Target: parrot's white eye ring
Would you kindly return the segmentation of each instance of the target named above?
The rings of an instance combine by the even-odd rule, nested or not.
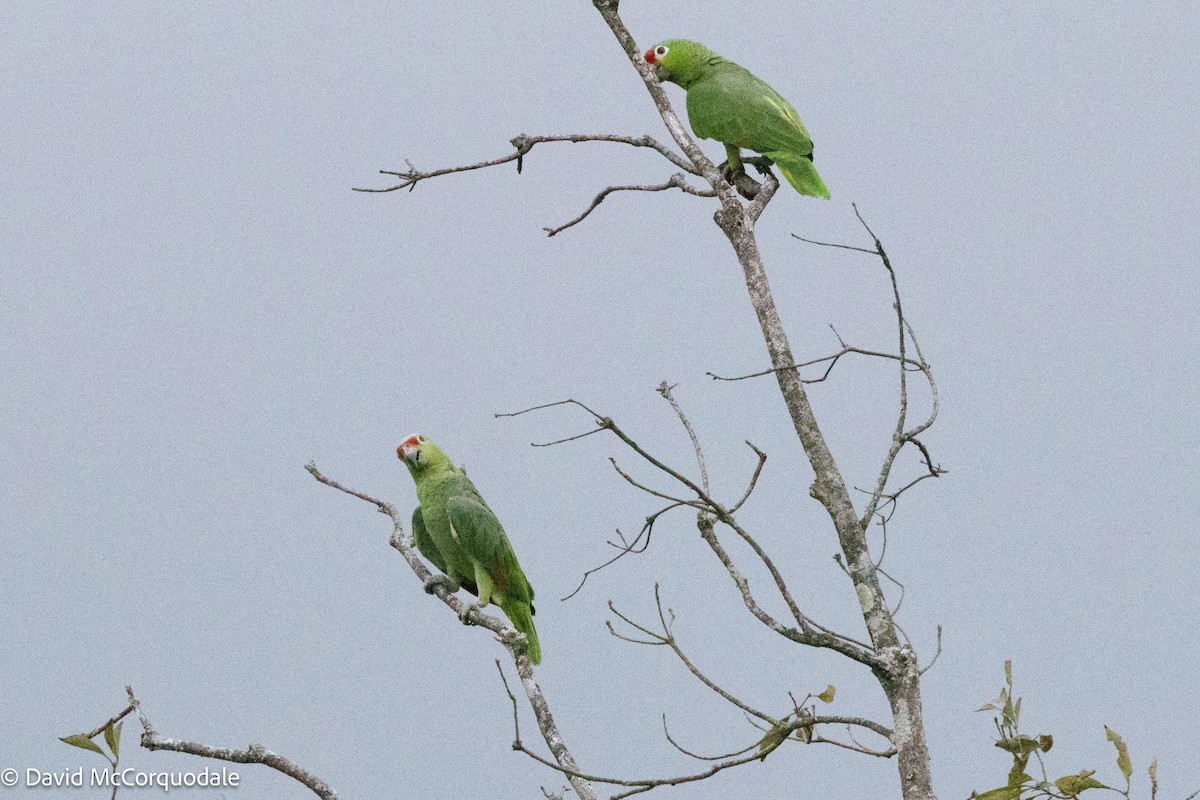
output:
[[[670,50],[665,46],[660,45],[655,49],[654,53],[656,58],[660,59],[666,55]]]

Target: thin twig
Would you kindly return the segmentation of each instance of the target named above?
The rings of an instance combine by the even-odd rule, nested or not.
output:
[[[548,237],[553,237],[559,233],[578,224],[588,217],[611,193],[622,191],[659,192],[677,188],[685,193],[703,197],[712,197],[716,195],[710,190],[703,190],[697,189],[688,184],[684,173],[676,173],[663,183],[659,184],[643,184],[615,185],[607,187],[598,193],[587,208],[582,213],[560,226],[543,228],[547,233]]]
[[[744,442],[754,451],[758,458],[758,462],[753,473],[747,489],[739,501],[732,506],[729,510],[731,514],[736,513],[749,498],[755,489],[763,468],[767,459],[767,455],[748,440]]]
[[[618,545],[610,540],[606,543],[618,548],[620,552],[615,556],[599,565],[585,571],[575,589],[560,599],[564,601],[571,598],[579,592],[591,575],[607,567],[628,554],[641,554],[649,547],[654,525],[659,517],[667,512],[685,505],[684,503],[675,502],[652,514],[648,517],[637,535],[632,542],[626,542],[618,528],[617,533],[622,537],[622,544]]]
[[[136,706],[131,702],[128,706],[92,731],[87,733],[83,734],[86,738],[91,739],[97,736],[110,726],[114,725],[123,719],[123,718],[136,710]]]
[[[703,756],[690,751],[684,748],[675,741],[668,730],[665,713],[663,713],[662,718],[664,734],[669,743],[682,753],[698,760],[709,761],[718,761],[739,756],[757,747],[757,742],[751,744],[746,747],[736,751],[716,756]]]
[[[842,249],[860,252],[871,255],[876,255],[876,251],[862,247],[849,245],[825,242],[802,237],[792,232],[792,237],[804,242],[820,246]]]
[[[936,651],[934,656],[930,662],[923,668],[919,670],[919,674],[922,675],[934,666],[942,653],[942,625],[937,625],[937,636]]]
[[[657,390],[668,402],[680,420],[691,440],[701,476],[701,484],[706,494],[711,494],[709,478],[702,449],[697,434],[671,391],[676,387],[669,385],[664,379]]]

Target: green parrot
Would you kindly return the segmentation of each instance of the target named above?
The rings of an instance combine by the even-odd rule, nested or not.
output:
[[[453,591],[463,587],[479,598],[478,607],[484,607],[494,601],[528,640],[528,657],[534,665],[541,662],[541,650],[533,620],[533,591],[520,566],[501,524],[463,470],[455,467],[443,451],[423,435],[413,434],[397,447],[397,455],[406,465],[414,479],[419,505],[413,514],[413,535],[418,550],[446,576],[434,579],[426,586],[429,590],[439,580],[448,581]]]
[[[779,167],[787,181],[802,195],[829,198],[829,192],[814,166],[812,141],[799,116],[790,103],[764,82],[742,67],[716,54],[700,43],[683,38],[660,42],[645,53],[644,58],[654,68],[659,79],[676,83],[687,91],[686,104],[692,130],[697,137],[722,142],[726,147],[728,168],[735,173],[742,169],[740,150],[744,148],[757,152]],[[766,162],[757,164],[765,170]]]

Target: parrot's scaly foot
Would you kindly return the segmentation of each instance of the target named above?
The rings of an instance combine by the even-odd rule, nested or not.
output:
[[[460,621],[465,625],[471,625],[476,624],[471,618],[472,612],[477,611],[482,612],[482,608],[479,604],[472,602],[463,604],[462,608],[458,613]]]
[[[769,158],[765,156],[759,156],[749,161],[762,176],[770,175],[770,169],[774,162]]]
[[[439,574],[433,574],[423,584],[424,591],[429,594],[434,594],[439,585],[446,587],[448,593],[455,593],[459,587],[455,585],[455,582],[445,575]]]
[[[740,161],[736,168],[730,168],[728,160],[719,165],[720,172],[723,179],[732,186],[736,186],[737,180],[737,176],[744,173],[744,169]]]

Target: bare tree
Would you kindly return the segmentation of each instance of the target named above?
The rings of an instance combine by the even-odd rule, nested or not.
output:
[[[427,590],[466,622],[490,631],[508,651],[550,756],[542,756],[521,738],[517,701],[499,660],[496,664],[514,709],[514,749],[561,773],[581,799],[598,798],[597,784],[614,787],[613,800],[664,786],[700,781],[765,758],[786,743],[829,744],[871,757],[895,759],[905,800],[931,800],[934,795],[921,701],[921,676],[925,669],[897,621],[884,589],[883,552],[871,554],[867,533],[875,522],[885,530],[900,496],[921,481],[943,473],[919,437],[936,421],[937,384],[903,310],[896,274],[881,241],[859,215],[870,242],[868,247],[812,241],[813,245],[857,251],[878,259],[889,279],[894,302],[896,352],[851,346],[838,337],[840,348],[832,354],[799,362],[794,356],[771,292],[754,227],[780,186],[768,169],[759,182],[741,172],[728,180],[684,128],[618,12],[618,0],[592,0],[595,7],[640,76],[677,149],[650,137],[608,134],[520,135],[512,139],[513,152],[472,164],[432,170],[383,171],[399,181],[367,192],[411,191],[423,180],[516,162],[518,171],[535,146],[561,142],[597,142],[649,149],[665,159],[673,171],[660,183],[607,186],[578,216],[546,230],[551,237],[584,221],[605,199],[618,192],[678,190],[717,203],[713,219],[727,239],[742,272],[768,354],[770,367],[754,374],[717,380],[739,380],[773,375],[813,473],[800,478],[827,513],[840,548],[838,561],[860,606],[866,633],[854,635],[834,630],[807,614],[768,552],[736,515],[755,489],[768,455],[746,442],[757,461],[743,493],[732,503],[713,496],[701,441],[667,383],[658,387],[689,437],[697,461],[698,479],[652,454],[616,420],[573,398],[497,416],[513,416],[560,406],[589,416],[593,427],[547,446],[598,434],[614,436],[639,462],[665,477],[672,489],[658,489],[614,461],[612,466],[627,483],[664,502],[635,537],[617,542],[618,554],[596,570],[647,548],[656,521],[667,512],[684,509],[694,512],[701,539],[721,563],[751,616],[791,644],[834,651],[872,672],[892,710],[888,724],[862,717],[823,714],[818,704],[832,700],[833,689],[791,700],[791,709],[782,715],[759,710],[705,676],[672,632],[673,613],[664,608],[656,586],[657,621],[638,622],[611,605],[611,634],[642,645],[667,647],[698,680],[752,720],[761,730],[738,752],[703,756],[680,745],[664,724],[664,735],[679,751],[709,765],[690,774],[650,778],[595,774],[578,765],[557,725],[525,651],[525,638],[498,618],[467,607],[431,574],[402,528],[403,518],[391,504],[347,487],[321,473],[313,463],[306,467],[317,481],[371,504],[392,521],[391,543]],[[859,512],[810,405],[805,385],[825,380],[842,358],[853,355],[894,361],[898,375],[898,413],[873,486],[864,491],[865,507]],[[142,745],[154,749],[174,749],[216,759],[265,763],[295,778],[323,798],[337,796],[324,782],[292,763],[255,745],[243,752],[159,738],[130,690],[129,712],[136,709],[143,726]],[[768,612],[721,539],[731,535],[746,543],[772,578],[774,592],[787,608],[787,618],[779,619]],[[894,488],[892,477],[898,455],[909,444],[920,454],[925,471]],[[910,376],[917,374],[930,387],[930,411],[915,424],[910,421]]]

